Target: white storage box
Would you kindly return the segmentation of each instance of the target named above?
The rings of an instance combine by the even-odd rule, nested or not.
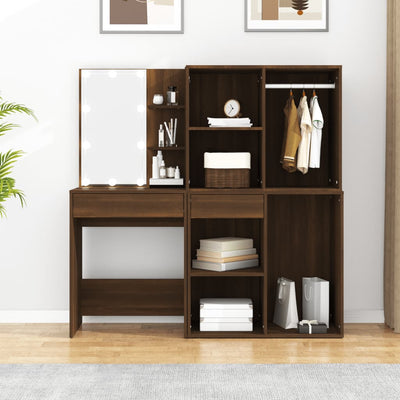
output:
[[[204,298],[200,300],[200,310],[204,309],[205,310],[244,310],[253,309],[252,299],[247,298]]]
[[[252,300],[247,298],[205,298],[200,300],[200,331],[253,331],[253,307]]]
[[[215,169],[251,169],[251,154],[247,152],[220,152],[212,153],[204,152],[204,168]]]
[[[200,320],[200,331],[218,331],[222,332],[231,331],[242,331],[240,332],[248,331],[252,331],[253,329],[253,323],[251,322],[234,323],[224,322],[214,322],[216,323],[208,322],[201,322]]]

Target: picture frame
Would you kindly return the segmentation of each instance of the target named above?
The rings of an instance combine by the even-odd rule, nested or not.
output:
[[[329,0],[244,0],[245,14],[245,32],[329,32]]]
[[[184,9],[183,0],[100,0],[100,34],[132,34],[136,33],[141,34],[182,34],[184,31]]]

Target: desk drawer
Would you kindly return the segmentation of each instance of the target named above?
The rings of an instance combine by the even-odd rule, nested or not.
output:
[[[191,195],[191,218],[263,218],[264,214],[263,210],[264,200],[264,195],[233,195],[225,194],[223,195]]]
[[[86,194],[73,194],[73,217],[78,218],[88,218],[92,217],[101,218],[184,218],[184,194],[96,194],[88,193]]]

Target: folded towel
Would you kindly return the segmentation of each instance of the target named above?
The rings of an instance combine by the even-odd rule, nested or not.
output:
[[[208,117],[208,124],[213,127],[251,127],[252,125],[250,118],[214,118]]]
[[[206,152],[204,155],[204,168],[217,169],[251,169],[251,154],[247,152],[238,152],[210,153]]]

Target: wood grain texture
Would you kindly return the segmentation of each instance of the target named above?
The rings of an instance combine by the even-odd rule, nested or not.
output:
[[[171,117],[179,117],[178,142],[179,150],[164,150],[166,163],[179,165],[185,180],[185,189],[159,189],[124,186],[79,188],[71,191],[71,270],[70,274],[71,316],[71,336],[80,327],[83,314],[136,315],[164,315],[164,308],[185,314],[184,336],[195,338],[239,337],[308,338],[293,331],[285,331],[271,324],[277,276],[292,277],[299,288],[302,276],[315,275],[331,281],[331,329],[323,338],[340,338],[343,334],[343,201],[341,176],[342,172],[342,85],[342,71],[340,66],[187,66],[185,70],[148,70],[147,115],[147,178],[151,173],[151,158],[157,150],[157,133],[160,122]],[[169,292],[175,285],[161,283],[161,297],[151,296],[157,291],[153,283],[137,280],[110,282],[82,281],[82,245],[81,230],[83,226],[185,226],[185,286],[177,282],[176,293]],[[317,90],[325,122],[322,145],[321,169],[312,170],[306,175],[286,173],[281,167],[279,159],[282,137],[283,116],[282,109],[288,93],[280,90],[265,90],[265,83],[336,83],[336,90]],[[219,273],[190,269],[200,239],[219,236],[253,237],[260,259],[259,268]],[[253,299],[257,312],[254,333],[205,333],[198,330],[198,298],[210,296],[247,296]],[[251,155],[250,189],[204,189],[203,159],[205,151],[248,151]],[[254,128],[208,128],[207,117],[224,117],[223,105],[230,97],[240,100],[243,115],[252,119]],[[165,93],[170,84],[179,86],[179,107],[155,106],[151,104],[154,93]],[[297,295],[299,308],[301,304],[299,289]],[[150,296],[141,300],[145,292]],[[159,330],[151,326],[152,333]]]
[[[160,364],[183,363],[217,364],[228,363],[382,363],[400,363],[400,344],[399,335],[394,334],[392,330],[380,324],[346,324],[344,328],[345,335],[343,339],[294,339],[290,340],[244,339],[185,339],[183,324],[84,324],[72,341],[68,336],[68,324],[1,324],[0,329],[0,363],[108,363],[116,364],[133,363],[144,364],[151,363]]]
[[[176,144],[184,149],[185,147],[185,131],[186,127],[185,118],[185,104],[186,100],[185,73],[185,69],[148,69],[147,72],[147,183],[152,175],[152,157],[158,153],[155,149],[158,145],[158,133],[159,127],[164,121],[169,122],[171,118],[177,118],[178,122],[177,127],[177,131]],[[171,151],[167,148],[162,150],[164,159],[166,166],[179,166],[181,173],[181,177],[186,179],[185,164],[185,151]],[[177,98],[179,106],[168,106],[166,103],[168,86],[176,86],[178,91]],[[162,94],[164,97],[164,105],[156,106],[152,103],[154,94]],[[168,134],[165,133],[165,139]]]
[[[184,295],[184,284],[182,279],[83,279],[80,283],[80,311],[82,315],[103,316],[118,316],[137,315],[141,316],[156,315],[172,316],[175,315],[183,315]]]
[[[73,218],[80,218],[88,217],[97,218],[121,218],[125,217],[130,218],[143,218],[148,217],[152,218],[157,217],[183,218],[184,214],[184,194],[147,194],[143,193],[134,195],[126,194],[113,193],[111,194],[74,194],[72,199],[73,203]]]
[[[303,175],[299,172],[289,173],[284,170],[280,163],[280,153],[283,139],[284,121],[283,109],[290,91],[270,89],[266,91],[266,102],[265,106],[266,120],[266,187],[306,187],[341,188],[341,81],[341,67],[306,68],[302,67],[295,68],[291,67],[270,67],[266,69],[266,83],[337,83],[336,90],[317,90],[318,99],[324,118],[321,153],[321,167],[317,169],[310,169],[307,174]],[[294,90],[296,104],[300,98],[303,90]],[[310,100],[312,94],[312,90],[306,90],[306,94]]]
[[[264,195],[246,195],[238,194],[234,196],[228,195],[190,195],[191,207],[191,218],[264,218]]]

